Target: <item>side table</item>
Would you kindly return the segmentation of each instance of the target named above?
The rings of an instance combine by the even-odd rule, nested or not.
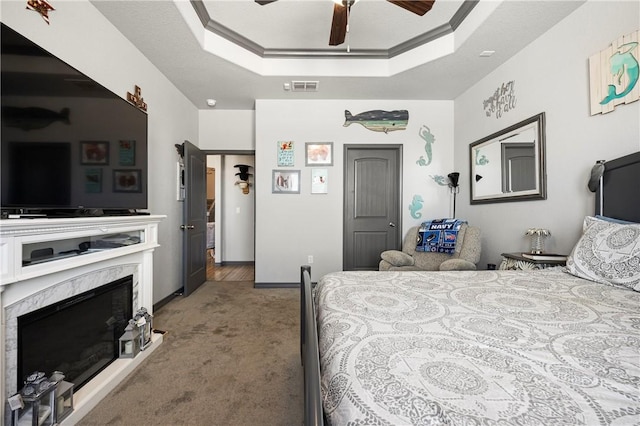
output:
[[[526,270],[543,269],[558,266],[563,266],[567,263],[565,259],[557,260],[535,260],[523,257],[521,253],[502,253],[501,255],[503,258],[501,263],[498,269],[503,270]]]

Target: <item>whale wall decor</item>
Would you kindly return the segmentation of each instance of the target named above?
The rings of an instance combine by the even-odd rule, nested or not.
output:
[[[400,130],[405,130],[409,119],[409,114],[407,110],[399,110],[389,111],[375,110],[363,112],[356,115],[353,115],[349,110],[345,110],[345,121],[343,125],[344,127],[348,127],[351,123],[356,123],[360,124],[368,130],[387,133],[391,131]]]
[[[590,97],[590,107],[591,115],[612,112],[617,105],[630,103],[640,99],[640,85],[639,81],[640,68],[639,64],[640,56],[639,40],[640,36],[640,29],[613,41],[609,47],[593,55],[589,59]]]

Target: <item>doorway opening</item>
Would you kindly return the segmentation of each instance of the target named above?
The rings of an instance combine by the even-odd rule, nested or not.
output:
[[[205,151],[207,155],[207,186],[206,190],[207,206],[207,242],[206,247],[207,281],[254,281],[255,241],[254,237],[255,223],[255,198],[254,175],[255,153],[251,151]],[[249,165],[248,191],[240,186],[240,172],[236,165]]]

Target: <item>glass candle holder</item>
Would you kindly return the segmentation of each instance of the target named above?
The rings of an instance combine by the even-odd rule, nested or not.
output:
[[[544,243],[546,238],[551,235],[550,231],[546,229],[538,228],[529,228],[524,234],[531,237],[531,253],[535,254],[539,254],[544,252]]]

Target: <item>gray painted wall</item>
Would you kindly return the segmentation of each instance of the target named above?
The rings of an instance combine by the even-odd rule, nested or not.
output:
[[[160,223],[158,235],[160,247],[156,249],[154,259],[154,303],[169,295],[181,287],[181,233],[182,203],[176,201],[176,163],[179,158],[173,145],[186,139],[198,144],[198,111],[175,86],[149,61],[87,1],[57,2],[51,17],[51,24],[47,25],[37,13],[25,9],[25,2],[20,1],[6,2],[1,3],[2,21],[125,99],[127,92],[133,92],[135,84],[141,87],[143,97],[148,106],[149,179],[149,212],[168,216]]]
[[[403,144],[403,231],[427,218],[446,217],[449,213],[449,189],[435,183],[428,175],[446,175],[453,170],[453,101],[388,101],[336,100],[307,101],[257,100],[256,105],[256,241],[255,278],[257,283],[284,283],[299,282],[299,265],[307,263],[307,256],[313,255],[312,276],[314,280],[326,273],[342,269],[343,162],[343,144]],[[409,110],[409,121],[406,129],[387,133],[369,131],[358,123],[344,127],[346,109],[355,114],[378,109],[389,111],[399,109]],[[305,142],[333,142],[334,154],[333,166],[328,167],[328,194],[311,194],[311,167],[305,167]],[[271,194],[272,169],[301,170],[301,194]],[[295,167],[277,167],[277,141],[294,141]],[[420,166],[415,162],[425,155],[425,141],[420,135],[423,125],[428,126],[434,137],[432,162],[427,166]],[[421,218],[416,219],[411,216],[409,206],[414,195],[420,195],[424,200]]]
[[[3,21],[123,97],[138,84],[149,107],[150,181],[149,211],[169,216],[159,227],[160,248],[156,250],[154,303],[180,288],[181,215],[182,204],[175,200],[175,144],[187,139],[205,149],[256,149],[256,282],[298,282],[298,266],[314,255],[314,280],[326,273],[342,268],[342,145],[346,143],[404,143],[404,167],[403,230],[422,220],[411,217],[408,207],[414,195],[424,196],[423,218],[448,216],[450,199],[448,189],[434,184],[429,175],[445,175],[454,169],[461,173],[461,191],[458,197],[458,214],[484,230],[482,264],[499,262],[501,252],[526,250],[525,229],[532,226],[548,227],[554,233],[548,245],[549,250],[568,252],[578,237],[583,216],[593,211],[593,196],[586,188],[587,175],[595,160],[614,158],[640,149],[640,102],[618,107],[608,115],[588,116],[588,56],[606,47],[615,38],[640,28],[639,2],[608,2],[590,1],[454,101],[286,101],[256,100],[256,111],[199,111],[88,2],[57,2],[54,24],[46,26],[38,14],[25,10],[23,2],[1,2]],[[468,144],[474,141],[542,111],[547,113],[547,160],[548,200],[475,206],[468,203]],[[276,141],[289,139],[296,142],[296,168],[302,171],[302,192],[299,196],[271,194],[271,170],[276,168]],[[356,124],[343,128],[344,108],[356,113],[374,109],[409,109],[410,119],[407,130],[384,134],[369,131]],[[329,195],[310,195],[310,169],[304,167],[304,142],[334,141],[334,166],[329,168]],[[482,104],[502,82],[516,80],[517,108],[498,119],[485,117]],[[433,162],[425,168],[415,162],[424,153],[425,142],[418,134],[425,123],[435,136]],[[95,46],[110,46],[111,55]]]
[[[614,2],[589,1],[455,100],[455,167],[462,172],[459,212],[472,223],[482,228],[484,234],[481,266],[485,267],[487,263],[500,263],[500,253],[526,251],[530,241],[523,235],[528,227],[541,227],[549,229],[553,235],[547,242],[547,251],[569,253],[579,237],[584,216],[594,212],[594,196],[586,187],[591,168],[597,159],[608,160],[640,150],[640,102],[618,106],[613,112],[603,115],[589,116],[589,78],[588,57],[608,46],[613,40],[640,28],[640,2]],[[548,196],[546,200],[478,205],[469,205],[469,144],[483,137],[544,111],[546,113],[547,181]],[[499,118],[485,116],[482,101],[490,97],[500,84],[515,80],[516,107]]]

